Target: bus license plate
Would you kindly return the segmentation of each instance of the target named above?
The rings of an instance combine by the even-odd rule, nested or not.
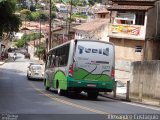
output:
[[[88,87],[96,87],[96,84],[87,84]]]

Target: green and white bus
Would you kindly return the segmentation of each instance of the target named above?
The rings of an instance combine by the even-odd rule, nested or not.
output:
[[[115,51],[114,46],[112,43],[100,41],[92,40],[72,40],[67,42],[53,48],[49,50],[48,55],[47,53],[47,58],[45,70],[45,76],[44,83],[46,90],[47,90],[51,89],[49,88],[58,89],[58,95],[62,95],[67,92],[72,91],[79,93],[83,91],[86,92],[89,98],[97,98],[99,92],[112,92],[113,89],[115,69]]]

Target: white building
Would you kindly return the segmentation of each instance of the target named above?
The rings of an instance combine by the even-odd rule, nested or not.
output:
[[[16,38],[14,39],[18,39],[16,40],[23,38],[21,37],[25,34],[23,33],[17,32],[19,33],[15,33],[14,37]]]
[[[59,12],[67,13],[68,11],[67,5],[66,5],[62,3],[58,3],[54,5],[57,7],[57,8]]]
[[[73,27],[74,30],[75,28],[75,39],[85,39],[96,40],[107,41],[107,42],[109,41],[108,34],[108,27],[109,19],[96,19],[90,22],[84,23],[80,25]]]
[[[98,40],[105,41],[109,42],[108,32],[109,22],[109,12],[107,10],[101,9],[99,9],[94,13],[95,19],[91,19],[86,23],[84,23],[73,28],[74,30],[75,28],[75,39],[83,39]]]

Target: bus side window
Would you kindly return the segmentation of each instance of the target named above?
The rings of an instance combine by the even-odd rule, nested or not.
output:
[[[69,46],[70,48],[69,43],[67,46],[66,44],[65,53],[65,62],[64,60],[65,65],[67,65],[69,54]]]
[[[60,60],[60,66],[66,66],[68,61],[69,51],[69,45],[66,45],[62,47],[60,53],[60,57],[59,62]]]
[[[58,57],[58,66],[63,66],[62,61],[63,61],[62,56],[64,51],[62,47],[61,47],[57,49]]]
[[[55,51],[53,51],[51,57],[52,55],[51,62],[51,67],[55,67]]]
[[[63,56],[60,56],[60,65],[63,66],[65,65],[64,61],[65,59],[65,55],[61,55]]]
[[[55,56],[52,56],[52,67],[55,67]]]
[[[59,59],[57,55],[55,58],[55,66],[58,67],[59,66],[58,61],[59,63]]]
[[[50,54],[47,59],[47,68],[49,68],[51,63],[49,62],[51,62],[50,58],[51,58]]]
[[[57,49],[55,51],[55,67],[58,67],[59,65],[59,53]]]
[[[65,50],[64,50],[62,46],[59,50],[59,54],[60,52],[59,57],[59,65],[62,66],[63,66],[63,55]]]
[[[50,67],[55,67],[66,66],[68,61],[69,51],[69,44],[66,45],[56,49],[53,51],[52,50],[52,55],[50,56],[52,56],[51,60],[51,64]]]

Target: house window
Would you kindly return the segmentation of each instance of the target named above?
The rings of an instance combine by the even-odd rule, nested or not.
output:
[[[117,13],[117,17],[115,18],[114,23],[119,24],[127,24],[140,25],[144,25],[145,13],[146,12],[133,12],[135,13],[131,12],[127,12],[123,11],[124,12],[119,12]]]
[[[101,14],[100,17],[101,18],[105,18],[105,14]]]
[[[141,53],[142,51],[142,46],[138,45],[135,47],[135,53]]]
[[[119,24],[135,24],[135,14],[133,13],[125,12],[127,13],[123,12],[118,12],[117,15],[116,19],[115,17],[114,23]]]
[[[145,13],[143,12],[137,12],[136,15],[136,19],[135,24],[138,25],[144,25]]]

